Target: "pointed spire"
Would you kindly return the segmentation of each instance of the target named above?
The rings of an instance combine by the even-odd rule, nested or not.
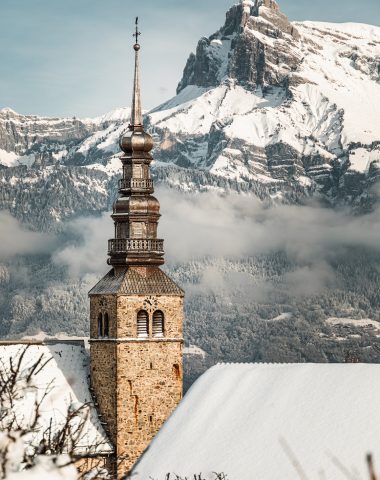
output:
[[[122,133],[119,144],[122,151],[120,158],[123,165],[123,176],[119,182],[119,197],[114,203],[112,216],[115,226],[115,238],[109,241],[109,258],[108,263],[116,268],[135,266],[146,268],[164,264],[164,257],[163,240],[157,238],[157,229],[160,216],[160,206],[158,200],[152,196],[154,191],[150,168],[153,158],[151,154],[154,144],[152,137],[143,128],[140,92],[139,65],[139,55],[140,46],[137,42],[140,34],[138,30],[138,19],[136,19],[136,42],[134,46],[136,59],[131,121],[128,130]]]
[[[135,51],[135,61],[134,84],[132,104],[131,119],[131,123],[129,128],[132,130],[141,130],[143,126],[142,115],[141,100],[139,62],[139,54],[140,46],[138,42],[138,38],[141,34],[138,28],[138,17],[136,17],[136,31],[133,36],[136,38],[136,42],[133,47]]]

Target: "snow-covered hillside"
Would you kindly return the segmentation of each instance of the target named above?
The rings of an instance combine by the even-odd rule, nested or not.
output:
[[[156,189],[162,183],[182,192],[243,192],[237,204],[231,195],[206,197],[203,204],[196,195],[182,203],[181,194],[158,192],[163,214],[162,222],[169,251],[182,264],[169,267],[179,284],[188,285],[186,339],[206,352],[208,356],[187,355],[197,366],[191,373],[193,379],[206,365],[219,361],[342,361],[356,350],[362,361],[378,361],[380,339],[377,330],[340,322],[325,322],[327,318],[380,319],[379,264],[377,234],[379,158],[379,98],[380,28],[363,25],[291,22],[281,13],[275,1],[261,0],[256,6],[247,0],[228,9],[224,26],[210,38],[202,38],[186,66],[175,97],[145,115],[145,123],[156,142],[152,172]],[[0,210],[4,210],[0,231],[4,234],[0,271],[0,333],[11,337],[45,330],[52,335],[58,331],[84,335],[88,333],[88,275],[100,272],[93,257],[105,261],[107,240],[112,234],[112,220],[99,225],[95,217],[112,209],[121,168],[118,140],[129,121],[129,108],[122,108],[93,119],[53,118],[20,115],[8,109],[0,110]],[[26,240],[20,241],[25,228],[50,234],[38,249],[25,248]],[[346,212],[340,220],[341,204],[358,213],[376,212],[347,228]],[[312,195],[337,211],[293,207],[308,202]],[[261,257],[254,249],[262,242],[280,249]],[[209,223],[214,216],[231,228],[223,232]],[[191,262],[180,256],[187,246],[180,237],[190,241]],[[260,216],[252,206],[248,195],[261,201]],[[265,208],[280,203],[291,204],[287,210]],[[253,244],[243,256],[240,245]],[[184,217],[187,228],[177,228]],[[209,202],[219,208],[203,208]],[[142,44],[142,57],[149,45]],[[262,241],[272,236],[280,241]],[[260,235],[268,229],[273,235]],[[302,236],[309,229],[314,235]],[[163,223],[177,211],[168,224]]]
[[[215,478],[212,472],[223,472],[230,480],[271,480],[275,479],[292,480],[302,478],[311,480],[326,479],[343,480],[348,478],[367,479],[366,454],[372,452],[377,459],[380,455],[378,443],[380,416],[378,406],[380,399],[380,365],[348,364],[330,364],[326,365],[308,364],[246,364],[226,365],[220,364],[207,371],[193,386],[154,440],[133,471],[133,478],[144,480],[148,478],[164,478],[168,472],[192,479],[194,474],[202,473],[205,478]]]

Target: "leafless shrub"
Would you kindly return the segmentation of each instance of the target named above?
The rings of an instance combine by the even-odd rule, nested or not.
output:
[[[32,468],[43,458],[49,458],[51,462],[59,468],[66,468],[73,464],[81,458],[80,443],[85,425],[90,413],[90,403],[68,406],[63,424],[58,427],[51,417],[48,427],[42,427],[40,422],[41,416],[41,406],[53,388],[53,383],[48,384],[42,392],[36,383],[35,378],[53,358],[42,355],[25,368],[25,356],[29,347],[25,346],[15,355],[4,361],[0,361],[0,479],[5,479],[12,472],[21,469],[27,470]],[[18,412],[16,406],[16,402],[22,401],[27,394],[34,391],[36,395],[32,411],[28,413],[28,418]],[[107,473],[102,467],[99,459],[99,465],[94,461],[94,469],[98,471],[96,478],[109,478]],[[98,445],[91,445],[92,451],[97,451]],[[75,477],[84,479],[88,472]],[[36,446],[35,442],[36,438],[40,439]],[[87,457],[83,453],[83,458]]]

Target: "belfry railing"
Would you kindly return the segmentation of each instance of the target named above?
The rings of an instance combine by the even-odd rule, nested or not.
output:
[[[138,189],[149,190],[153,188],[153,180],[151,179],[140,179],[135,178],[131,179],[120,179],[119,182],[119,190],[127,190],[135,188]]]
[[[150,252],[162,254],[164,251],[163,247],[164,245],[164,240],[158,239],[111,239],[108,243],[108,254],[114,254],[128,252],[128,251],[135,252]]]

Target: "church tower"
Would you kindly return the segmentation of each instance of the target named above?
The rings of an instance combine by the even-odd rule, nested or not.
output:
[[[97,405],[106,430],[115,448],[114,468],[115,478],[122,478],[136,462],[180,400],[182,396],[183,305],[184,293],[159,267],[164,263],[163,240],[157,238],[157,229],[160,216],[160,204],[153,194],[154,190],[150,172],[153,143],[152,137],[144,131],[140,96],[138,28],[136,19],[135,68],[131,120],[128,131],[120,138],[123,177],[119,182],[119,198],[114,202],[112,218],[114,222],[115,234],[108,244],[108,263],[113,269],[89,292],[90,309],[91,383]]]

